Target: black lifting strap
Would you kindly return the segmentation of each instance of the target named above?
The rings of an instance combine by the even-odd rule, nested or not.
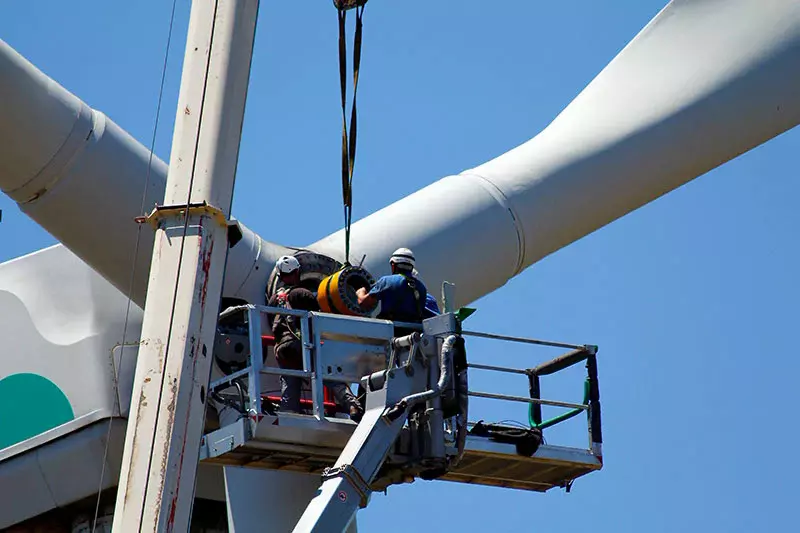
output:
[[[339,62],[343,127],[342,132],[342,187],[345,223],[345,264],[349,264],[350,240],[350,231],[352,216],[352,185],[356,148],[357,124],[357,109],[356,100],[361,56],[362,40],[362,23],[364,4],[355,7],[356,13],[356,24],[354,40],[353,77],[354,93],[351,114],[349,138],[346,114],[346,87],[347,69],[346,46],[346,5],[337,3],[339,30]]]

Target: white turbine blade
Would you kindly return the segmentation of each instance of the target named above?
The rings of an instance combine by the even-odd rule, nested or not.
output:
[[[21,209],[118,288],[127,292],[133,263],[136,229],[133,218],[139,214],[149,152],[102,114],[93,110],[40,71],[0,40],[0,188],[18,203]],[[136,282],[133,292],[138,302],[143,303],[154,233],[147,231],[143,235],[137,269],[145,274]],[[154,157],[147,199],[148,208],[162,200],[165,184],[166,164]]]
[[[800,123],[800,3],[795,0],[673,0],[540,135],[512,151],[463,174],[447,178],[353,225],[353,255],[370,254],[365,266],[385,273],[387,258],[395,246],[408,246],[416,252],[420,272],[434,291],[444,279],[456,283],[457,303],[466,303],[491,292],[532,263]],[[337,233],[311,246],[319,251],[341,256],[343,234]]]
[[[149,211],[164,199],[167,165],[157,157],[150,158],[149,151],[103,114],[92,109],[40,71],[0,39],[0,189],[16,201],[22,210],[121,291],[127,294],[130,287],[138,225],[133,219],[142,214],[142,196],[147,181],[144,210]],[[243,239],[230,251],[226,275],[225,296],[235,296],[256,301],[263,297],[265,285],[275,259],[289,250],[266,242],[242,225]],[[153,230],[147,225],[141,231],[131,296],[140,307],[144,303],[153,246]]]
[[[792,0],[677,0],[668,5],[539,136],[509,153],[470,171],[494,182],[511,200],[512,207],[520,216],[525,245],[522,268],[644,204],[795,126],[800,119],[800,2]]]

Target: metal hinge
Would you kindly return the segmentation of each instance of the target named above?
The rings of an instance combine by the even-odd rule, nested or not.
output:
[[[365,508],[367,504],[367,496],[370,491],[369,486],[358,471],[351,464],[346,464],[339,467],[327,468],[323,471],[322,476],[323,482],[336,477],[343,477],[347,479],[359,495],[360,500],[358,505],[362,508]]]

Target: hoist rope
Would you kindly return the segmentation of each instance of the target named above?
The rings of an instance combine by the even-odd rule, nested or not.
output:
[[[339,41],[339,64],[342,116],[342,187],[345,227],[345,265],[349,264],[350,242],[350,233],[352,218],[352,186],[356,149],[357,125],[357,91],[361,58],[363,18],[365,4],[355,8],[356,14],[353,59],[353,98],[348,136],[348,129],[346,105],[347,67],[346,38],[346,9],[341,6],[337,7],[338,15]]]
[[[123,366],[132,300],[132,294],[136,277],[137,261],[140,245],[142,224],[137,224],[137,230],[128,289],[128,296],[121,343],[120,348],[119,366],[114,364],[113,355],[111,359],[113,376],[112,393],[114,400],[114,406],[109,420],[105,442],[97,497],[94,515],[91,527],[91,533],[95,532],[99,515],[102,489],[106,466],[114,413],[114,409],[118,409],[121,415],[121,406],[119,398],[119,370]],[[170,48],[174,24],[177,0],[173,0],[166,43],[152,137],[146,175],[141,197],[140,214],[145,215],[145,204],[151,175],[154,152],[157,136]]]

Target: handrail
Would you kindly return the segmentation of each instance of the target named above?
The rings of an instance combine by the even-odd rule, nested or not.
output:
[[[237,379],[247,376],[249,384],[257,384],[253,386],[248,386],[249,411],[256,421],[261,412],[260,375],[274,375],[314,378],[314,372],[311,368],[310,354],[307,347],[308,339],[308,311],[249,304],[226,308],[219,316],[220,320],[238,313],[243,312],[247,314],[248,330],[248,335],[250,347],[247,367],[210,383],[209,387],[212,392],[218,392],[228,386],[232,386]],[[301,336],[303,340],[303,370],[263,367],[263,356],[261,318],[262,314],[295,316],[301,318]],[[324,405],[317,409],[315,405],[315,414],[323,413]],[[316,389],[316,383],[312,378],[312,389]]]
[[[592,450],[601,450],[600,411],[595,353],[598,347],[591,345],[582,345],[472,331],[462,331],[461,335],[549,347],[564,348],[570,351],[532,368],[514,368],[476,363],[468,363],[466,368],[528,376],[530,397],[526,397],[480,391],[469,391],[468,396],[529,404],[528,421],[531,428],[546,429],[586,412],[591,446]],[[221,312],[220,319],[238,312],[247,312],[251,345],[249,367],[210,383],[210,389],[215,392],[233,384],[237,379],[247,376],[253,382],[260,382],[257,377],[263,374],[309,378],[312,386],[312,402],[314,415],[321,420],[325,415],[321,385],[312,363],[313,338],[310,329],[311,312],[307,311],[249,304],[229,308]],[[303,370],[294,370],[271,367],[262,368],[261,316],[266,314],[295,316],[300,318],[303,349]],[[576,403],[542,399],[540,395],[539,378],[560,371],[586,360],[588,375],[584,385],[583,403]],[[571,409],[542,422],[541,413],[543,405]],[[249,387],[250,412],[261,409],[261,398],[257,391],[258,387]],[[414,331],[422,330],[422,324],[393,322],[393,326]],[[325,381],[339,381],[335,376]],[[357,317],[361,320],[370,317]]]
[[[532,404],[544,405],[569,408],[587,411],[589,410],[589,405],[577,404],[567,402],[563,402],[551,400],[545,400],[533,398],[528,398],[516,396],[491,393],[476,391],[469,391],[468,396],[511,401]]]
[[[473,363],[468,363],[467,368],[490,371],[528,376],[530,398],[470,390],[469,396],[518,402],[528,404],[528,421],[531,428],[543,430],[570,419],[583,412],[587,413],[589,440],[592,452],[599,456],[602,454],[602,438],[600,422],[599,388],[597,382],[596,355],[597,347],[593,345],[581,345],[471,331],[462,331],[463,335],[542,346],[565,348],[570,351],[534,367],[525,369]],[[581,404],[574,403],[541,399],[539,377],[553,374],[584,361],[587,361],[587,377],[584,384],[584,396]],[[572,409],[542,422],[542,405]]]
[[[558,342],[546,341],[530,338],[509,336],[496,334],[463,330],[461,334],[465,336],[472,336],[491,339],[500,340],[545,346],[565,348],[580,350],[587,348],[584,346]]]
[[[581,413],[585,409],[577,409],[577,408],[539,423],[535,422],[533,414],[534,412],[532,404],[529,410],[529,424],[533,427],[543,430],[570,419]],[[590,392],[589,394],[590,386],[589,381],[585,379],[584,386],[584,398],[582,403],[589,407]]]
[[[250,372],[249,366],[243,369],[225,376],[210,383],[209,388],[211,392],[218,392],[224,388],[228,388],[221,385],[226,385],[231,386],[235,380],[248,375]]]
[[[241,305],[230,307],[224,310],[219,316],[220,319],[230,316],[238,312],[252,310],[258,311],[259,313],[266,314],[272,314],[296,316],[306,316],[310,311],[292,309],[250,304]]]
[[[261,414],[260,375],[290,376],[310,379],[313,415],[321,420],[325,417],[324,395],[323,391],[324,385],[319,379],[312,362],[313,338],[310,327],[311,311],[301,310],[250,304],[228,307],[220,315],[220,320],[238,313],[246,313],[250,348],[248,355],[248,367],[211,382],[209,386],[211,391],[218,392],[234,385],[237,380],[246,376],[249,382],[258,385],[247,388],[250,415]],[[302,351],[303,370],[298,370],[263,366],[262,327],[262,315],[275,315],[294,316],[300,318],[300,338],[303,346]],[[346,378],[335,376],[326,376],[324,382],[347,382]],[[253,416],[254,423],[257,423],[257,416]],[[417,329],[422,327],[418,324],[413,324]],[[326,313],[313,312],[324,316]]]
[[[270,375],[286,376],[293,377],[310,378],[314,377],[314,372],[312,371],[296,370],[269,367],[261,369],[261,374]]]
[[[474,368],[480,370],[498,371],[499,372],[519,374],[528,375],[528,371],[523,369],[519,369],[504,367],[495,366],[472,363],[468,363],[467,366],[469,368]]]

